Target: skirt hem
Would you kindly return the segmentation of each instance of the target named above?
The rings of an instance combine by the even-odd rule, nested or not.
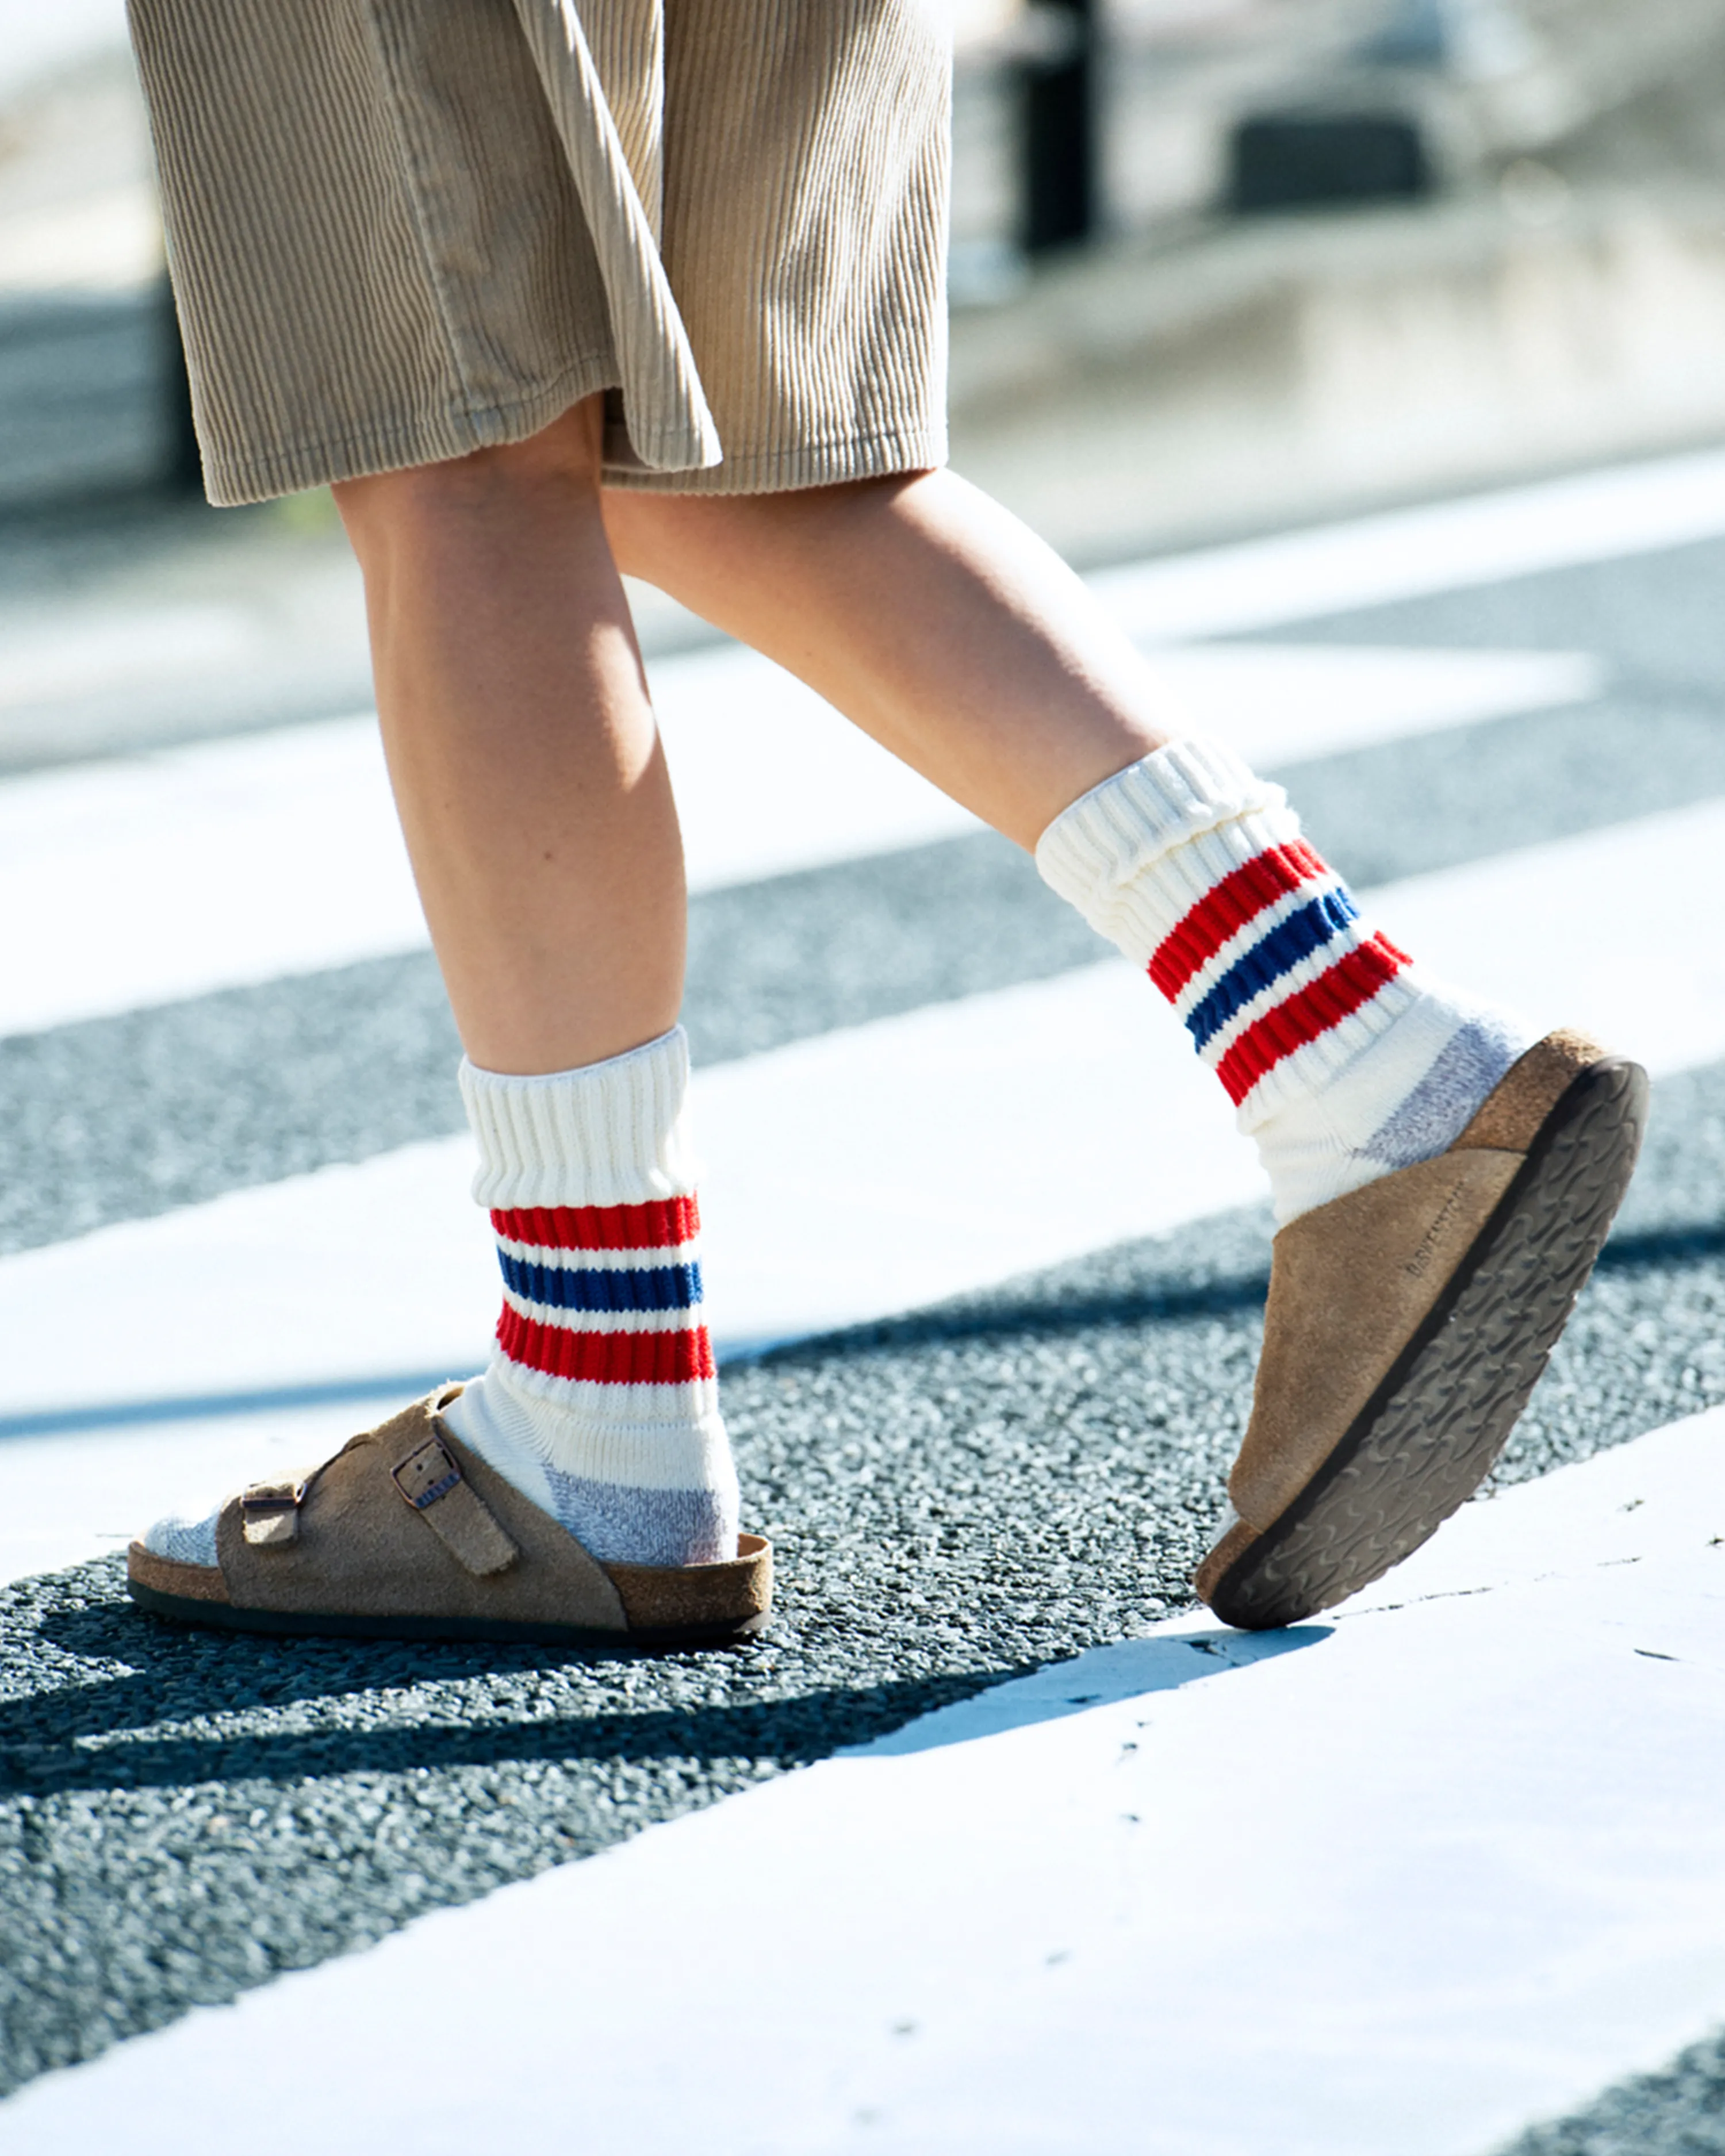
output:
[[[948,444],[946,427],[925,424],[878,434],[846,438],[773,452],[726,454],[721,464],[706,469],[671,471],[608,467],[602,476],[606,487],[682,495],[747,495],[796,490],[943,467],[948,459]]]
[[[375,425],[341,435],[305,440],[245,459],[204,451],[204,485],[208,501],[218,507],[246,506],[344,481],[420,466],[455,461],[485,449],[508,445],[530,439],[587,397],[617,386],[618,367],[609,351],[585,355],[552,383],[508,403],[478,408],[453,404],[403,425]]]
[[[252,459],[205,458],[205,491],[213,506],[244,506],[358,478],[460,459],[483,449],[529,439],[586,397],[616,387],[614,361],[606,353],[580,362],[556,383],[506,405],[474,409],[452,407],[405,427],[377,427],[331,439],[303,442]],[[944,426],[923,424],[880,434],[731,457],[710,468],[671,470],[606,465],[601,475],[605,487],[688,495],[750,495],[796,490],[942,467],[947,462],[948,444]]]

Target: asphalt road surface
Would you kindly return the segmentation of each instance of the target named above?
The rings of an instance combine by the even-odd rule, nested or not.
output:
[[[1104,1247],[911,1311],[732,1361],[725,1394],[751,1521],[773,1535],[781,1557],[778,1620],[760,1644],[729,1656],[566,1661],[544,1651],[254,1641],[158,1628],[131,1611],[116,1554],[17,1581],[4,1591],[0,1675],[0,2082],[7,2090],[272,1978],[366,1946],[421,1914],[567,1861],[1047,1662],[1123,1638],[1184,1604],[1248,1404],[1268,1261],[1268,1214],[1229,1201],[1161,1235]],[[10,1265],[116,1223],[153,1219],[456,1132],[455,1046],[428,955],[408,950],[80,1019],[0,1039],[0,1306]],[[1401,650],[1586,652],[1601,664],[1602,693],[1583,702],[1403,733],[1282,767],[1314,839],[1361,886],[1495,862],[1725,794],[1725,539],[1702,539],[1278,625],[1276,643]],[[963,834],[710,890],[696,896],[687,1019],[699,1065],[713,1071],[874,1023],[1076,974],[1103,954],[1004,842]],[[1725,1399],[1725,1062],[1661,1075],[1646,1162],[1597,1276],[1498,1472],[1522,1481]],[[1708,2046],[1517,2143],[1515,2156],[1725,2149],[1725,2066]],[[1671,917],[1672,939],[1712,937],[1717,922]]]

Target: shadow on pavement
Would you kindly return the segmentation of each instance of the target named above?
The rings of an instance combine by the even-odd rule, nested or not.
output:
[[[781,1769],[811,1763],[847,1744],[865,1743],[966,1694],[1013,1676],[1009,1668],[793,1694],[575,1714],[535,1710],[560,1675],[578,1666],[616,1694],[627,1689],[631,1658],[526,1647],[270,1638],[178,1627],[143,1615],[116,1592],[112,1599],[49,1611],[38,1636],[49,1649],[124,1673],[91,1677],[0,1706],[0,1795],[132,1790],[508,1764],[752,1760]],[[753,1650],[746,1645],[720,1657],[747,1686]],[[351,1711],[382,1693],[388,1712],[355,1727]],[[510,1698],[490,1704],[475,1696],[488,1680],[503,1681]],[[655,1656],[655,1676],[694,1658]]]
[[[140,1789],[509,1763],[752,1759],[784,1769],[841,1751],[879,1757],[937,1748],[1145,1694],[1177,1689],[1319,1643],[1331,1629],[1316,1625],[1257,1636],[1227,1631],[1125,1640],[1017,1678],[1009,1671],[970,1671],[957,1701],[952,1678],[812,1690],[792,1697],[595,1713],[475,1712],[470,1698],[458,1721],[447,1698],[429,1697],[420,1715],[401,1715],[401,1694],[412,1687],[565,1669],[572,1659],[562,1650],[295,1640],[184,1630],[151,1620],[118,1600],[54,1614],[41,1627],[44,1641],[87,1661],[125,1661],[127,1672],[0,1706],[0,1794]],[[396,1717],[381,1727],[256,1727],[260,1708],[280,1717],[383,1690],[396,1695]],[[580,1657],[595,1672],[617,1667],[615,1657]],[[223,1718],[252,1717],[252,1727],[223,1729]]]

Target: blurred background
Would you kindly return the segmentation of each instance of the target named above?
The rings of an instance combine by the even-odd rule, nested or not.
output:
[[[953,253],[955,461],[1086,566],[1715,437],[1725,428],[1725,11],[1706,0],[950,0],[957,45]],[[0,769],[353,708],[367,693],[357,592],[325,500],[217,516],[201,506],[152,193],[146,129],[126,49],[121,0],[0,0]],[[699,633],[672,608],[644,603],[649,644],[673,645]]]

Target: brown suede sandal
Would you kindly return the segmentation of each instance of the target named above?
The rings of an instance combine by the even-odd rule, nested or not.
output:
[[[735,1559],[678,1568],[601,1563],[562,1527],[454,1437],[438,1413],[461,1389],[448,1385],[350,1442],[330,1460],[302,1478],[255,1486],[223,1505],[217,1526],[217,1567],[171,1561],[135,1541],[127,1553],[130,1593],[146,1611],[177,1621],[256,1632],[420,1640],[541,1642],[585,1650],[722,1645],[761,1630],[771,1612],[772,1551],[762,1537],[741,1535]]]
[[[1195,1574],[1196,1591],[1226,1623],[1253,1630],[1286,1625],[1345,1599],[1413,1552],[1480,1486],[1522,1412],[1593,1265],[1630,1178],[1645,1122],[1648,1087],[1645,1072],[1576,1033],[1554,1032],[1518,1060],[1445,1153],[1387,1176],[1296,1219],[1276,1235],[1252,1418],[1228,1485],[1235,1517]]]

